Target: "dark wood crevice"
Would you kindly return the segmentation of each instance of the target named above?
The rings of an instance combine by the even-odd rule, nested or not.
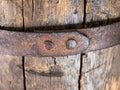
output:
[[[86,26],[86,10],[87,0],[84,0],[84,10],[83,23],[83,28],[87,27]]]
[[[85,55],[85,53],[82,53],[80,56],[80,70],[79,71],[80,75],[79,73],[78,85],[78,90],[81,90],[81,83],[82,75],[83,71],[82,73],[83,65],[83,58]]]
[[[23,76],[23,82],[24,90],[26,90],[26,83],[25,70],[25,58],[26,57],[22,56],[22,64]]]
[[[22,56],[22,64],[23,76],[23,82],[24,90],[26,90],[26,83],[25,70],[25,56]],[[24,19],[24,1],[22,0],[22,18],[23,24],[22,31],[25,32]]]
[[[86,54],[82,53],[80,57],[80,70],[79,74],[80,72],[79,76],[78,85],[78,90],[81,90],[81,82],[80,82],[82,77],[82,73],[83,65],[83,56]],[[84,0],[84,10],[83,23],[83,28],[86,28],[86,9],[87,5],[86,7],[87,3],[87,0]]]

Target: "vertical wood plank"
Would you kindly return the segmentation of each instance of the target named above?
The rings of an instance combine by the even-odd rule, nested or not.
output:
[[[110,19],[108,20],[111,21],[109,20],[115,18],[120,17],[120,0],[87,0],[86,7],[86,22],[91,22],[91,23],[95,21],[98,21]],[[108,21],[104,22],[107,23],[107,22]],[[100,24],[102,23],[97,23]]]
[[[22,9],[22,0],[0,0],[0,26],[7,27],[22,27],[23,25]]]
[[[120,63],[120,45],[119,45],[117,46],[116,46],[102,50],[90,52],[83,56],[83,66],[82,73],[81,86],[81,90],[89,90],[87,89],[94,90],[120,90],[120,67],[119,69]]]
[[[22,57],[13,56],[7,55],[0,55],[0,90],[24,90],[23,81],[23,75],[22,68],[20,68],[22,64]],[[9,26],[9,30],[13,28],[14,27],[16,28],[21,27],[21,29],[23,25],[22,8],[22,0],[0,0],[0,28],[4,27],[4,29],[8,28]]]
[[[79,77],[80,61],[80,55],[77,55],[73,56],[52,58],[48,57],[44,58],[34,57],[26,57],[25,67],[26,71],[26,82],[27,90],[32,90],[30,89],[35,90],[78,90],[79,82],[78,84]]]
[[[83,0],[24,0],[24,13],[25,27],[34,27],[47,26],[54,25],[52,26],[60,25],[73,24],[78,23],[82,23],[83,21],[83,10],[84,6],[83,5]]]
[[[110,65],[107,67],[110,67],[106,70],[108,70],[108,72],[106,76],[104,85],[105,89],[106,90],[120,90],[120,67],[119,69],[120,63],[120,45],[114,47],[111,49],[113,49],[111,53],[112,53],[111,59],[112,57],[112,62],[108,64]]]
[[[21,68],[20,68],[22,64],[21,60],[23,59],[20,57],[14,56],[4,55],[0,55],[0,90],[24,90],[23,83],[23,73]]]
[[[120,71],[118,66],[120,65],[119,61],[120,59],[120,45],[105,49],[104,50],[100,50],[91,52],[85,54],[82,59],[83,59],[82,73],[81,77],[81,90],[116,90],[120,90]],[[107,24],[113,21],[112,20],[112,19],[120,17],[120,0],[87,0],[86,5],[86,23],[90,22],[91,27],[92,26],[95,26],[96,24],[100,26],[101,25]],[[97,30],[102,29],[102,27],[98,27]],[[100,21],[104,20],[104,22],[100,22]],[[96,21],[98,22],[94,23],[92,23]]]
[[[26,86],[27,90],[31,89],[34,90],[79,90],[78,85],[79,87],[79,80],[80,62],[80,55],[73,55],[75,56],[61,57],[47,57],[41,58],[43,57],[25,57],[25,61],[26,77]],[[24,18],[25,30],[28,30],[29,27],[29,30],[31,26],[32,29],[37,27],[38,31],[41,26],[48,26],[65,25],[81,23],[83,22],[83,12],[84,6],[83,0],[24,0]],[[42,31],[44,31],[44,29],[40,29]],[[64,75],[60,75],[63,74],[64,72]],[[50,29],[48,28],[47,28],[48,30]],[[32,67],[32,71],[31,69]]]

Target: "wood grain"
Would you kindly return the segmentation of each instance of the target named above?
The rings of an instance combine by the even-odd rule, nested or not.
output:
[[[7,27],[22,27],[23,25],[22,9],[22,0],[0,0],[0,26]]]
[[[82,73],[81,86],[81,90],[89,90],[87,89],[94,90],[120,90],[120,67],[119,69],[120,63],[120,45],[115,46],[110,48],[107,48],[102,50],[90,52],[83,56],[83,66]]]
[[[81,90],[116,90],[120,90],[120,71],[119,67],[120,63],[119,64],[120,56],[120,45],[118,45],[113,47],[91,52],[85,54],[82,59],[83,61],[82,66],[81,85]],[[99,30],[103,28],[99,25],[103,25],[107,23],[110,23],[112,19],[120,17],[120,4],[119,6],[120,0],[87,0],[86,7],[86,23],[90,22],[91,26],[95,26],[95,22],[93,25],[93,22],[97,21],[96,23],[100,26],[96,29]],[[101,23],[102,20],[104,20],[105,21]]]
[[[23,73],[21,68],[20,68],[22,64],[21,60],[23,59],[20,57],[15,56],[3,55],[5,56],[1,55],[0,56],[0,90],[24,90],[23,83]]]
[[[52,26],[61,25],[72,24],[79,23],[83,21],[83,9],[84,7],[83,0],[24,0],[24,13],[25,27],[36,27],[45,26],[49,26],[54,25]]]
[[[60,57],[55,57],[55,59],[51,57],[43,57],[45,58],[39,57],[25,57],[26,79],[26,86],[27,90],[31,90],[29,89],[36,90],[78,90],[79,82],[78,83],[79,79],[80,61],[80,55],[74,55],[76,56]],[[39,27],[43,26],[47,27],[48,26],[53,26],[71,24],[76,24],[82,22],[83,22],[83,1],[81,0],[24,0],[24,18],[25,30],[27,30],[27,28],[36,28],[39,30]],[[40,29],[42,31],[44,31],[44,29]],[[48,28],[47,28],[48,30],[50,29]],[[32,67],[32,71],[31,69]],[[60,73],[59,71],[60,69]],[[63,76],[62,74],[63,72]]]
[[[24,90],[23,81],[23,75],[22,68],[20,68],[22,64],[22,57],[13,56],[7,55],[0,55],[0,63],[1,61],[0,66],[0,90]],[[22,29],[23,24],[22,9],[22,0],[0,0],[0,27],[21,27]]]
[[[57,58],[47,57],[42,58],[36,57],[26,57],[25,67],[26,73],[26,82],[27,90],[78,90],[78,86],[79,86],[78,82],[79,78],[80,60],[80,55],[73,55],[75,56],[61,57]]]
[[[81,53],[80,55],[76,55],[63,57],[25,57],[25,66],[26,82],[26,86],[27,90],[83,90],[120,90],[120,72],[119,68],[120,62],[119,63],[120,55],[120,45],[118,45],[113,47],[87,53],[82,57],[83,62],[82,63],[82,75],[80,75],[81,59]],[[48,26],[65,25],[82,23],[83,21],[83,16],[85,21],[86,22],[90,22],[92,26],[94,21],[100,21],[105,19],[106,21],[103,23],[108,23],[112,21],[109,19],[120,17],[120,0],[88,0],[86,4],[86,14],[84,17],[84,1],[82,0],[22,0],[8,0],[0,0],[0,27],[20,27],[22,31],[22,26],[26,27],[23,29],[28,30],[25,28],[31,28],[33,27],[38,29],[38,31],[41,26]],[[23,90],[23,75],[21,67],[22,62],[20,57],[6,55],[4,56],[0,56],[1,63],[0,66],[0,72],[1,70],[0,79],[0,90]],[[102,25],[98,22],[95,22],[100,25]],[[99,30],[102,27],[98,27]],[[80,83],[79,79],[81,79]],[[43,31],[45,30],[40,30]]]
[[[86,7],[86,22],[91,22],[92,23],[94,21],[108,20],[111,21],[109,20],[115,18],[120,17],[120,0],[87,0]],[[109,22],[107,21],[105,22],[103,23],[105,23]]]

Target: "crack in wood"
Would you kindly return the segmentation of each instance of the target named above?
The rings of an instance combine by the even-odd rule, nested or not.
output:
[[[82,72],[82,74],[85,74],[93,71],[99,68],[107,63],[106,61],[105,63],[101,64],[96,67],[92,68],[85,72]]]
[[[82,74],[83,64],[83,56],[86,54],[82,53],[80,59],[80,71],[78,83],[78,90],[81,90],[81,82],[80,82],[82,78]]]
[[[22,64],[23,76],[23,82],[24,90],[26,90],[26,83],[25,70],[25,57],[23,55],[22,60]]]
[[[25,70],[25,56],[22,56],[22,64],[23,76],[23,80],[24,90],[26,90],[26,83]],[[25,31],[24,22],[24,0],[22,0],[22,20],[23,24],[22,31],[24,32]]]
[[[78,90],[81,90],[81,83],[82,75],[83,63],[83,57],[85,54],[86,53],[82,53],[80,59],[80,73],[78,83]],[[83,28],[86,28],[86,10],[87,4],[87,0],[84,0],[83,4],[84,2],[84,13],[83,16],[84,14],[83,19]]]

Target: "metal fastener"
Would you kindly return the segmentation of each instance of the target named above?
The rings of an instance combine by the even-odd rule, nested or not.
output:
[[[45,48],[48,50],[50,50],[54,47],[54,43],[52,41],[48,40],[47,40],[43,43],[45,44]]]
[[[67,49],[74,49],[75,48],[77,44],[75,40],[73,39],[69,39],[68,41],[67,39],[66,45]]]

